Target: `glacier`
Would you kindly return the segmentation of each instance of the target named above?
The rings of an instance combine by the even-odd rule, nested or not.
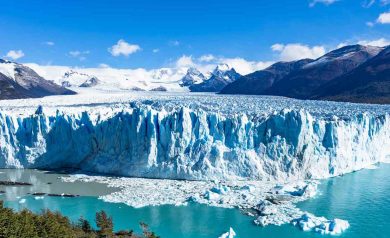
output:
[[[27,168],[50,169],[73,168],[84,171],[132,177],[196,180],[233,180],[289,181],[327,178],[358,170],[382,161],[390,156],[390,107],[374,105],[304,101],[275,97],[243,96],[226,96],[211,94],[201,94],[189,95],[183,94],[145,93],[135,94],[123,93],[108,95],[97,100],[93,93],[65,97],[59,96],[36,99],[1,101],[0,106],[0,168]]]

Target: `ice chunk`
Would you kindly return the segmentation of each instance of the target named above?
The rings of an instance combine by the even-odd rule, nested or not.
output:
[[[236,235],[235,230],[234,232],[233,228],[230,227],[229,231],[221,235],[219,238],[234,238]]]
[[[212,191],[207,191],[204,196],[206,199],[211,200],[219,200],[220,198],[220,194],[216,193]]]
[[[315,181],[305,182],[301,181],[301,182],[290,183],[285,185],[279,185],[275,187],[275,193],[278,194],[295,196],[300,197],[304,197],[309,198],[315,196],[317,192],[317,184]]]
[[[340,234],[349,228],[350,225],[349,225],[348,221],[337,219],[329,220],[323,217],[315,217],[314,215],[307,213],[305,213],[299,218],[293,221],[293,224],[297,226],[304,231],[313,231],[317,233],[324,234],[336,235]]]
[[[212,188],[211,191],[212,192],[219,194],[223,194],[221,195],[228,193],[230,191],[229,187],[228,187],[224,185],[219,184],[218,186]]]

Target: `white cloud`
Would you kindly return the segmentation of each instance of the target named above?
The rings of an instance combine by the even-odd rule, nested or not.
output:
[[[282,51],[284,49],[284,45],[282,44],[277,43],[277,44],[272,45],[271,48],[273,51]]]
[[[5,57],[10,58],[14,60],[16,60],[25,56],[25,55],[22,50],[10,50],[6,55]]]
[[[153,53],[157,53],[161,50],[157,48],[155,49],[153,49],[152,51]]]
[[[235,58],[223,58],[219,59],[219,63],[223,63],[227,64],[231,67],[232,67],[239,73],[243,75],[244,75],[260,70],[267,68],[269,66],[274,63],[269,61],[265,62],[261,61],[248,61],[242,58],[237,57]]]
[[[379,38],[381,39],[371,40],[363,40],[356,42],[361,45],[366,45],[382,47],[390,45],[390,40],[388,40],[385,38]]]
[[[366,22],[366,25],[369,27],[373,27],[375,24],[372,22]]]
[[[180,57],[176,62],[176,67],[180,68],[181,67],[194,67],[195,65],[194,61],[193,60],[192,56],[188,56],[184,55]]]
[[[339,0],[314,0],[310,2],[309,5],[310,7],[314,7],[317,3],[321,3],[326,5],[330,5],[338,1]]]
[[[107,50],[114,56],[117,57],[121,55],[126,56],[126,57],[137,52],[141,50],[141,47],[138,45],[134,44],[130,44],[125,41],[122,39],[120,39],[117,43]]]
[[[109,65],[104,63],[101,63],[97,66],[100,68],[110,68],[110,66]]]
[[[378,18],[377,17],[377,22],[381,24],[390,24],[390,12],[387,12],[380,14]]]
[[[90,54],[90,51],[86,50],[88,51],[84,51],[74,50],[76,51],[71,51],[68,53],[70,57],[77,58],[81,61],[85,60],[87,55]]]
[[[199,56],[199,61],[202,62],[210,62],[214,60],[216,58],[211,54],[206,54],[208,55],[204,55],[200,57]]]
[[[55,44],[55,43],[51,41],[47,41],[43,43],[49,46],[54,46]]]
[[[295,44],[289,44],[285,45],[279,44],[275,44],[271,46],[271,49],[276,52],[279,52],[279,59],[283,61],[290,61],[308,58],[313,59],[320,57],[326,53],[326,50],[324,46],[315,46],[311,47],[307,45],[297,43]]]

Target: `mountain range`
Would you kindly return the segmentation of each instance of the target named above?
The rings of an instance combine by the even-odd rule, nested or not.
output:
[[[211,74],[210,78],[206,80],[204,78],[202,82],[189,85],[189,90],[192,92],[217,92],[221,91],[224,87],[231,83],[235,82],[237,79],[241,77],[241,75],[236,72],[235,69],[226,64],[222,64],[217,66]]]
[[[390,86],[387,82],[390,76],[389,72],[390,64],[389,52],[390,47],[385,48],[379,47],[356,45],[350,45],[334,50],[315,60],[306,59],[292,62],[278,62],[265,69],[241,77],[221,90],[220,94],[237,94],[270,95],[283,96],[301,99],[313,99],[357,102],[374,103],[385,103],[390,102]]]
[[[379,47],[356,45],[350,45],[332,51],[317,59],[305,59],[288,62],[277,62],[265,69],[254,72],[247,75],[241,75],[233,68],[225,64],[219,64],[212,72],[202,72],[194,67],[186,68],[163,68],[150,71],[130,70],[101,69],[92,71],[85,69],[54,68],[48,73],[34,67],[0,59],[0,99],[34,98],[52,95],[60,95],[75,94],[81,87],[96,87],[100,89],[144,91],[158,91],[217,92],[224,94],[274,95],[302,99],[328,100],[367,103],[390,103],[390,47]],[[50,81],[42,77],[37,72],[43,73]]]

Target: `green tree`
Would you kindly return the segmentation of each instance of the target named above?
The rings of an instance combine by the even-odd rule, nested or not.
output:
[[[143,233],[143,236],[146,238],[159,238],[159,236],[158,236],[153,232],[152,232],[149,230],[149,226],[145,223],[141,222],[140,225],[142,229]]]
[[[113,222],[111,217],[107,216],[107,214],[103,211],[101,211],[96,213],[96,224],[99,229],[98,232],[98,236],[102,238],[110,238],[114,236],[113,231]]]

